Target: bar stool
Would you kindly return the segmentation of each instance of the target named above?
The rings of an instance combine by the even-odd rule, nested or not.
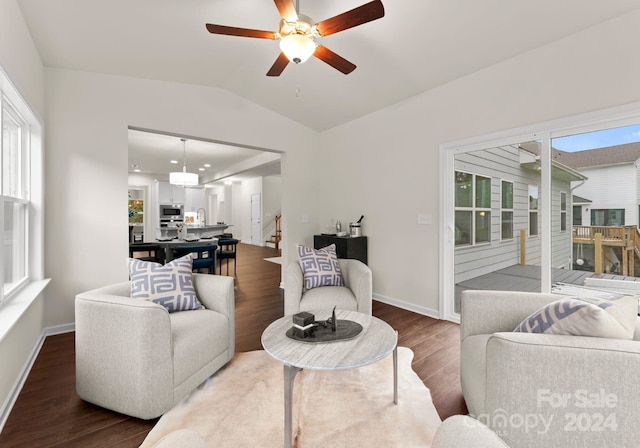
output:
[[[163,264],[165,260],[164,251],[159,245],[151,243],[129,243],[129,257],[158,263]],[[146,254],[141,256],[140,257],[139,253]],[[139,256],[134,256],[137,254]]]
[[[221,276],[222,268],[222,260],[226,260],[226,275],[229,275],[229,260],[233,258],[234,264],[234,277],[236,274],[236,253],[237,245],[239,241],[237,239],[229,238],[220,238],[218,241],[218,245],[220,248],[218,252],[219,266],[219,273]]]

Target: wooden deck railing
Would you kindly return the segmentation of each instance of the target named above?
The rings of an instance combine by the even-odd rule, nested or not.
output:
[[[595,235],[600,234],[603,242],[606,242],[607,245],[616,246],[627,247],[635,245],[636,237],[638,230],[635,226],[620,226],[616,227],[608,226],[573,226],[573,243],[593,244],[595,240]]]
[[[627,275],[634,276],[634,255],[640,259],[640,232],[636,226],[573,226],[573,244],[594,244],[595,273],[599,274],[604,272],[608,273],[610,264],[609,255],[609,251],[603,250],[605,246],[622,247],[622,275]]]

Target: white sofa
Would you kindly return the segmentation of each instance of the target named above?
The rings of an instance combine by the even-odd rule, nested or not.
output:
[[[160,416],[224,365],[233,357],[235,349],[234,294],[234,280],[230,277],[205,274],[192,274],[197,296],[206,309],[169,313],[163,306],[144,300],[130,298],[130,282],[125,282],[78,294],[75,301],[76,323],[76,390],[82,399],[108,409],[143,419],[150,419]]]
[[[284,315],[291,315],[303,311],[323,309],[332,309],[335,305],[339,309],[355,311],[371,315],[372,311],[372,273],[370,268],[359,260],[351,259],[338,259],[345,286],[325,286],[303,291],[303,273],[299,263],[289,263],[285,283]]]
[[[469,291],[462,292],[461,311],[461,376],[462,390],[470,415],[486,423],[512,448],[538,447],[569,448],[635,447],[640,445],[640,385],[636,377],[640,369],[640,320],[636,325],[634,340],[624,340],[562,335],[515,333],[511,332],[521,321],[541,307],[562,297],[558,295],[507,291]]]

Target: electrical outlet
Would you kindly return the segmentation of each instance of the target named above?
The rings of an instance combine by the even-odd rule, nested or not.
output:
[[[309,215],[307,214],[303,214],[302,217],[302,222],[304,223],[308,223],[309,221]]]

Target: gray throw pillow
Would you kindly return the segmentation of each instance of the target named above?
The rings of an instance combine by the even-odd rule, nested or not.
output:
[[[191,254],[171,261],[164,266],[158,263],[129,258],[128,263],[131,285],[131,297],[150,301],[162,305],[170,312],[200,309],[204,308],[196,296],[192,275],[192,261]]]
[[[321,249],[313,249],[301,245],[297,245],[300,265],[303,273],[304,281],[304,290],[309,290],[317,287],[328,286],[344,286],[344,282],[342,276],[335,248],[335,243]]]
[[[564,298],[544,306],[523,320],[513,331],[520,332],[585,336],[619,339],[633,339],[638,308],[638,297],[630,295],[620,295],[607,299],[581,297]]]

